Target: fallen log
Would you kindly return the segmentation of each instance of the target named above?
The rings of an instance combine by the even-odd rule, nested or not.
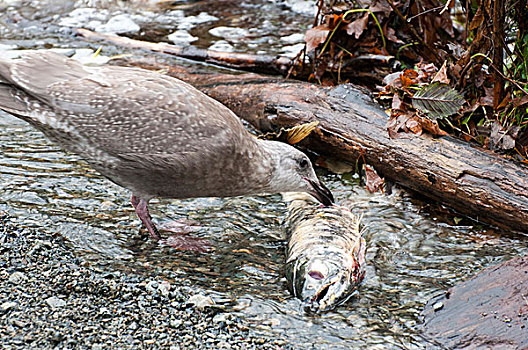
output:
[[[512,162],[490,151],[479,148],[449,136],[434,138],[426,134],[419,136],[411,134],[395,139],[389,138],[386,126],[388,115],[369,97],[367,92],[350,85],[342,85],[334,88],[324,87],[302,82],[251,74],[225,74],[214,72],[197,72],[196,68],[176,66],[156,61],[155,57],[143,58],[128,56],[115,64],[134,65],[149,69],[163,69],[171,75],[186,81],[231,108],[238,116],[247,121],[263,132],[272,132],[304,123],[318,121],[319,125],[311,135],[298,145],[302,148],[309,149],[322,155],[353,164],[361,157],[384,177],[402,186],[448,206],[477,221],[528,233],[528,168]]]

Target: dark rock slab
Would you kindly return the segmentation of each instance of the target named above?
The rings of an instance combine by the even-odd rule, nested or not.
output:
[[[430,300],[423,311],[424,322],[424,332],[429,339],[447,348],[482,349],[528,349],[528,257],[523,257],[510,260],[484,270],[469,280],[451,288],[441,295]]]

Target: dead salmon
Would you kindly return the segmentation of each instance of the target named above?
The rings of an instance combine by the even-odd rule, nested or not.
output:
[[[338,206],[325,207],[318,204],[316,200],[304,193],[288,193],[283,195],[285,201],[289,202],[285,224],[288,241],[286,268],[286,275],[290,291],[293,295],[301,300],[306,308],[316,312],[329,310],[346,301],[353,293],[363,278],[364,274],[365,253],[366,245],[360,225],[360,216],[353,214],[347,208]]]

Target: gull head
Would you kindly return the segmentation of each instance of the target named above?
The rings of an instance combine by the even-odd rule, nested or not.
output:
[[[284,192],[306,192],[310,194],[325,206],[330,206],[335,202],[331,192],[317,177],[310,160],[304,153],[285,143],[274,141],[262,141],[271,157],[272,171],[269,186],[269,192],[273,193]]]

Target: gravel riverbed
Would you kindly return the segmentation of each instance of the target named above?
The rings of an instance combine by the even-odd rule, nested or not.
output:
[[[227,349],[281,349],[290,347],[282,340],[263,337],[251,332],[251,326],[235,315],[223,311],[221,307],[212,305],[209,297],[193,293],[191,288],[175,285],[156,277],[155,270],[151,276],[140,275],[125,269],[117,269],[107,262],[84,258],[67,244],[62,237],[18,227],[16,219],[0,212],[0,349],[105,349],[138,348],[191,349],[204,348]]]

